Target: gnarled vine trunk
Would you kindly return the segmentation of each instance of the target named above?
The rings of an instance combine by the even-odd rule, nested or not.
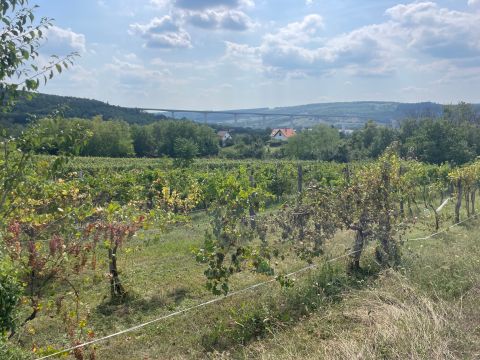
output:
[[[365,242],[365,236],[362,230],[361,229],[357,229],[356,231],[355,229],[355,240],[352,254],[351,255],[351,260],[348,266],[348,272],[351,273],[356,272],[360,270],[360,261],[363,249]]]
[[[120,280],[117,265],[117,257],[116,257],[118,246],[114,246],[114,247],[108,250],[109,262],[110,279],[111,291],[111,298],[114,300],[119,300],[124,299],[127,293]]]
[[[470,193],[467,189],[465,192],[465,205],[467,213],[467,217],[470,217]]]
[[[474,214],[476,213],[475,205],[476,197],[476,189],[473,189],[472,193],[471,191],[471,213]]]

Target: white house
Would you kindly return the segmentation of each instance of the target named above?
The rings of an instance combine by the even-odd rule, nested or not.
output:
[[[227,141],[232,139],[232,137],[228,131],[224,131],[222,130],[217,132],[217,136],[218,136],[221,142],[222,146],[225,146]]]

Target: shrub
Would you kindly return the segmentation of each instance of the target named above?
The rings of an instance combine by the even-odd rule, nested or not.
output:
[[[20,284],[15,275],[15,273],[10,264],[5,261],[0,261],[0,335],[12,330],[15,328],[15,310],[21,294],[22,289]]]

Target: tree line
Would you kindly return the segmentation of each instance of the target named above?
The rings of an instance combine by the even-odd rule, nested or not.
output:
[[[216,132],[223,128],[218,125],[209,126],[200,124],[187,120],[161,120],[145,125],[128,123],[122,120],[104,120],[100,115],[90,119],[76,118],[65,118],[57,113],[46,117],[36,122],[42,138],[36,153],[55,155],[71,151],[73,142],[78,144],[78,139],[86,139],[74,152],[80,156],[116,157],[170,157],[189,161],[197,157],[209,157],[216,156],[229,159],[289,159],[335,161],[344,163],[378,158],[393,142],[400,144],[400,156],[434,164],[441,164],[447,162],[454,164],[462,164],[470,162],[480,155],[480,117],[473,106],[465,103],[445,106],[442,116],[413,117],[405,119],[396,128],[383,126],[372,121],[368,122],[361,128],[349,133],[344,133],[333,127],[323,124],[300,131],[286,142],[270,139],[271,129],[260,129],[241,128],[229,129],[233,138],[222,144]]]
[[[164,156],[184,158],[215,155],[218,153],[218,143],[217,136],[212,128],[189,121],[179,120],[170,120],[158,121],[148,125],[130,125],[126,122],[121,120],[104,121],[99,115],[90,120],[77,118],[67,119],[57,116],[52,116],[40,120],[37,125],[42,138],[36,150],[37,153],[55,155],[72,152],[72,144],[77,143],[79,138],[85,138],[84,142],[75,152],[82,156],[119,157],[160,157]],[[58,134],[68,134],[68,136],[58,136]]]
[[[357,130],[350,134],[344,134],[326,125],[320,125],[310,130],[305,130],[289,140],[287,145],[278,156],[307,160],[318,160],[346,162],[378,158],[388,146],[395,142],[399,144],[401,157],[419,160],[423,162],[434,164],[441,164],[447,162],[458,165],[470,162],[480,155],[480,116],[471,105],[464,103],[445,106],[442,116],[432,117],[408,118],[400,122],[400,126],[396,128],[381,126],[371,121],[366,123],[363,128]]]

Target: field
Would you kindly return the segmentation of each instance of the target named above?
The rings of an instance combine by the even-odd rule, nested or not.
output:
[[[151,171],[167,181],[162,185],[169,188],[170,197],[157,202],[163,216],[154,215],[147,225],[131,231],[133,236],[123,239],[117,253],[119,274],[126,292],[121,298],[112,298],[111,275],[107,272],[112,260],[107,255],[114,243],[108,237],[95,243],[95,266],[88,266],[92,260],[88,254],[87,266],[70,274],[67,285],[58,281],[46,286],[38,297],[38,314],[14,335],[15,343],[35,358],[128,329],[185,309],[189,310],[79,349],[70,353],[71,358],[124,359],[219,358],[303,359],[314,358],[340,359],[355,358],[373,359],[476,358],[480,355],[480,315],[477,310],[480,294],[480,243],[477,235],[478,221],[474,218],[429,239],[409,241],[435,232],[435,216],[426,206],[432,202],[441,203],[440,194],[448,185],[437,187],[445,169],[417,164],[408,165],[417,177],[420,165],[429,175],[429,184],[433,183],[433,173],[440,175],[429,193],[416,176],[418,186],[411,196],[424,199],[410,209],[416,220],[409,227],[394,233],[401,250],[401,260],[392,267],[379,263],[377,238],[365,239],[359,270],[352,272],[350,267],[355,230],[338,227],[325,238],[318,253],[305,245],[317,241],[309,233],[310,220],[328,222],[333,208],[324,208],[306,196],[299,205],[297,197],[298,176],[304,183],[306,194],[331,197],[308,185],[314,181],[322,188],[349,190],[346,184],[340,182],[344,166],[325,163],[199,162],[189,169],[174,169],[167,160],[148,160],[76,159],[67,164],[61,185],[71,182],[82,192],[96,184],[99,176],[106,182],[90,199],[97,208],[100,201],[125,203],[129,208],[144,196],[139,179],[153,179]],[[234,223],[235,239],[242,238],[245,253],[241,271],[234,271],[228,278],[228,296],[216,295],[206,288],[208,264],[198,260],[199,250],[207,246],[205,234],[211,233],[219,216],[223,219],[222,232]],[[254,196],[264,202],[254,210],[259,225],[266,220],[271,228],[265,238],[253,236],[237,222],[252,210]],[[352,178],[357,172],[359,181],[381,181],[381,176],[368,177],[369,172],[384,171],[375,164],[349,165]],[[438,214],[442,230],[454,222],[455,204],[452,200]],[[305,237],[300,249],[296,240],[283,241],[278,221],[290,224],[292,234]],[[190,204],[184,196],[174,196],[175,192],[191,194],[192,182],[200,186],[202,196]],[[296,228],[298,211],[315,208],[315,217],[300,221],[301,232]],[[363,206],[378,212],[368,194],[362,193]],[[461,219],[471,218],[473,210],[464,205],[458,214]],[[19,318],[28,317],[31,307],[26,296]],[[280,255],[260,255],[266,245],[277,250]],[[105,216],[113,224],[125,222],[125,211],[114,223],[108,217],[120,210],[115,209]],[[310,262],[316,266],[289,277],[282,276],[305,268]],[[267,263],[274,268],[277,281],[270,271],[258,270]],[[224,192],[237,186],[239,190],[233,198]],[[247,169],[254,169],[255,185],[250,174]],[[448,169],[452,178],[459,169]],[[36,245],[36,251],[43,252],[43,245]],[[463,192],[469,187],[468,178],[464,183]],[[214,303],[194,307],[217,298]],[[257,288],[242,290],[261,282]],[[468,174],[472,167],[460,170]]]

